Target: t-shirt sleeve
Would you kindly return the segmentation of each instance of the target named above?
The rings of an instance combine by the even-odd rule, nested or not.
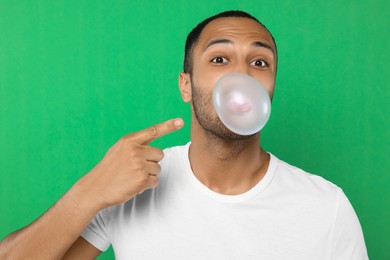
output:
[[[345,194],[341,191],[339,199],[339,206],[334,226],[333,235],[332,251],[332,255],[330,259],[339,260],[364,260],[368,259],[366,247],[362,230],[357,216],[351,204]]]
[[[104,210],[99,213],[96,216],[90,223],[82,233],[81,236],[91,244],[95,247],[101,251],[105,251],[109,248],[110,244],[110,241],[108,233],[107,224],[105,220],[104,215],[105,211]]]

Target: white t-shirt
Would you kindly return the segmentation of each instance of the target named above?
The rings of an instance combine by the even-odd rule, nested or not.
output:
[[[350,203],[340,188],[318,176],[309,174],[278,159],[272,155],[268,169],[263,179],[252,189],[240,195],[224,195],[216,193],[205,186],[195,177],[191,169],[188,157],[189,144],[164,150],[165,156],[161,163],[162,170],[159,176],[160,184],[154,189],[146,191],[127,202],[101,211],[81,235],[99,250],[104,251],[112,244],[116,259],[264,259],[268,260],[279,259],[288,259],[311,260],[328,259],[353,260],[368,259],[362,231],[356,215]]]

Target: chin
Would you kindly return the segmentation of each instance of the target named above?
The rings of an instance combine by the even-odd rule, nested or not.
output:
[[[219,122],[214,122],[214,124],[210,124],[210,121],[208,124],[204,124],[204,125],[200,123],[200,126],[206,131],[217,138],[218,138],[225,141],[235,141],[248,140],[253,138],[257,133],[250,135],[242,135],[235,133],[230,130],[219,120],[217,121]]]

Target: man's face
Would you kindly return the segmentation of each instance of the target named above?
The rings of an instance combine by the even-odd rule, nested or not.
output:
[[[212,91],[218,79],[224,75],[230,73],[241,73],[246,74],[258,80],[265,88],[272,99],[274,90],[276,67],[276,49],[273,41],[267,30],[255,21],[247,18],[219,18],[209,23],[202,32],[196,44],[192,54],[193,70],[190,76],[191,89],[192,93],[191,99],[194,113],[200,125],[206,130],[224,139],[239,139],[248,138],[233,133],[225,127],[219,119],[214,109],[212,101]]]

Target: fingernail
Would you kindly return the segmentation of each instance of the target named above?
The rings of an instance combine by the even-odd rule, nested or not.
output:
[[[174,126],[177,128],[184,126],[183,125],[183,121],[180,119],[176,119],[174,122]]]

